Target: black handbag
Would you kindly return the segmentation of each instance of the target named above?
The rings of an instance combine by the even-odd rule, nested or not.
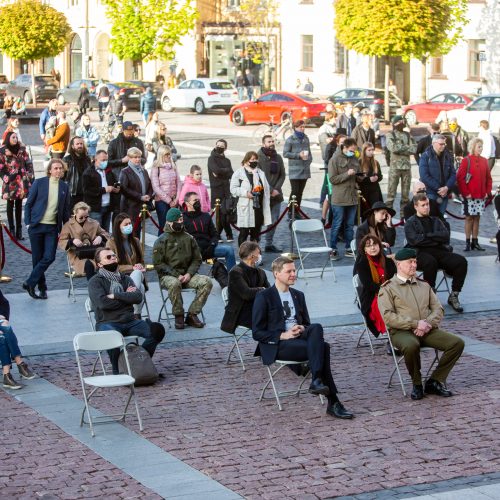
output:
[[[229,197],[222,200],[221,204],[220,209],[221,214],[225,215],[229,220],[229,222],[236,222],[237,218],[237,208],[238,198],[233,197]]]

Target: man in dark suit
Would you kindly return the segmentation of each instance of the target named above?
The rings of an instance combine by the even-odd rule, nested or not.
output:
[[[33,299],[47,299],[47,287],[45,277],[45,272],[55,259],[58,235],[64,223],[68,221],[70,214],[70,195],[68,185],[61,180],[65,171],[65,163],[59,159],[52,159],[47,166],[47,177],[35,180],[31,188],[25,206],[25,224],[28,230],[31,245],[33,269],[27,280],[23,283],[23,287]],[[35,286],[38,286],[40,294],[35,293]]]
[[[337,390],[332,375],[330,365],[330,345],[324,341],[322,325],[318,324],[311,324],[303,292],[289,287],[296,282],[296,272],[294,261],[286,257],[279,257],[273,261],[272,269],[275,280],[275,285],[258,293],[254,302],[252,320],[252,331],[254,340],[259,342],[255,355],[261,355],[264,365],[271,365],[275,360],[298,361],[307,361],[312,374],[312,381],[308,391],[313,394],[328,396],[327,414],[340,418],[347,419],[353,418],[353,414],[347,411],[337,397]]]

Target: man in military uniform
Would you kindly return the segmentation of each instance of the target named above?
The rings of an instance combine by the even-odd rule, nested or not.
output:
[[[168,295],[172,305],[172,311],[175,317],[175,329],[184,329],[185,322],[190,326],[197,328],[203,328],[204,324],[199,320],[198,316],[207,300],[213,285],[209,277],[197,273],[202,262],[200,251],[195,239],[184,230],[182,211],[176,208],[171,208],[167,215],[164,233],[156,240],[153,250],[153,263],[159,277],[160,286],[168,291]],[[181,292],[183,288],[196,289],[196,296],[190,306],[185,319]]]
[[[412,399],[417,400],[423,399],[424,393],[447,397],[452,396],[452,392],[446,388],[446,378],[462,354],[464,347],[464,341],[457,336],[438,328],[445,312],[439,301],[427,282],[415,280],[417,268],[416,253],[414,249],[404,248],[397,252],[395,256],[398,274],[381,286],[378,297],[378,306],[392,340],[393,345],[403,353],[406,365],[413,382]],[[420,367],[420,347],[429,347],[443,351],[442,355],[437,366],[423,388]]]
[[[404,117],[400,115],[395,115],[392,119],[393,127],[393,131],[387,135],[386,147],[390,153],[390,160],[388,184],[388,192],[386,202],[387,207],[393,208],[399,182],[401,180],[400,216],[403,217],[403,209],[405,205],[409,200],[409,195],[411,180],[411,163],[410,156],[416,153],[416,143],[409,133],[404,131],[405,123]]]

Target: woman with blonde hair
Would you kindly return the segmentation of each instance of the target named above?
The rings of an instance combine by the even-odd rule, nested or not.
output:
[[[153,164],[151,172],[151,181],[155,199],[155,203],[159,225],[158,236],[162,235],[166,221],[166,217],[169,209],[178,205],[178,194],[181,188],[181,184],[180,177],[175,162],[172,157],[171,149],[167,146],[163,145],[158,148],[157,157]]]
[[[486,199],[491,192],[492,188],[492,179],[487,159],[481,156],[483,149],[483,140],[479,138],[474,138],[471,142],[469,147],[470,153],[462,161],[457,173],[457,184],[460,192],[464,198],[463,205],[463,212],[465,216],[465,230],[466,246],[463,251],[475,250],[480,251],[486,250],[478,244],[478,237],[480,217],[484,213]]]
[[[358,183],[363,197],[366,201],[368,208],[372,207],[374,203],[383,201],[382,193],[380,187],[380,182],[383,178],[379,162],[374,158],[375,149],[374,145],[370,142],[363,143],[360,160],[361,171],[358,177]]]

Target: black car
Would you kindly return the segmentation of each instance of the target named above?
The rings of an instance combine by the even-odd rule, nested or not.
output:
[[[35,75],[35,91],[37,100],[42,101],[48,101],[56,97],[59,87],[57,80],[50,74],[44,74],[40,75]],[[8,84],[6,88],[7,94],[22,98],[26,104],[30,104],[33,100],[31,86],[32,82],[32,78],[30,74],[21,74]]]
[[[129,82],[122,82],[118,83],[112,82],[114,83],[105,83],[109,89],[111,94],[119,93],[122,96],[124,105],[126,106],[127,110],[140,110],[140,99],[143,92],[141,87]]]
[[[346,88],[328,97],[327,99],[334,103],[351,103],[355,106],[359,104],[364,108],[368,108],[377,118],[384,118],[384,98],[385,94],[384,89],[356,88]],[[389,95],[390,118],[399,112],[402,105],[401,101],[394,93],[390,92]]]
[[[130,80],[129,82],[145,90],[149,87],[152,88],[154,96],[155,96],[158,110],[160,108],[161,98],[164,89],[162,84],[158,82],[154,81],[146,81],[134,80]]]
[[[67,85],[58,91],[57,95],[58,103],[62,105],[66,103],[77,103],[82,83],[86,84],[89,90],[90,94],[89,106],[90,110],[98,107],[97,98],[95,92],[100,80],[95,79],[80,79],[72,82]],[[104,80],[105,84],[108,82]]]

